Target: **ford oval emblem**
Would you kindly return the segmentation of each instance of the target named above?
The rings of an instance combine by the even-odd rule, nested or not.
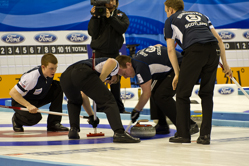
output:
[[[218,92],[223,95],[228,95],[233,93],[234,91],[234,89],[230,87],[223,87],[219,89]]]
[[[222,31],[218,33],[220,37],[224,40],[229,40],[234,38],[235,36],[236,35],[232,32],[228,31]]]
[[[24,36],[23,36],[19,34],[13,33],[8,33],[10,34],[3,35],[1,39],[5,42],[8,43],[20,43],[24,41],[25,40]]]
[[[247,39],[249,39],[249,31],[247,31],[243,33],[243,36]]]
[[[121,99],[131,99],[135,96],[134,93],[127,91],[126,92],[122,91],[121,92]]]
[[[68,40],[72,42],[83,42],[87,40],[88,38],[88,36],[82,33],[72,33],[68,35],[67,34],[67,38],[66,36],[67,40]]]
[[[54,35],[49,33],[41,33],[35,36],[35,40],[42,43],[49,43],[53,42],[58,38]]]

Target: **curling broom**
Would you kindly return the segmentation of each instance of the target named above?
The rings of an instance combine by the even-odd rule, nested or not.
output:
[[[63,116],[70,116],[68,114],[56,112],[50,111],[43,111],[38,109],[37,112],[42,113],[50,114],[54,115]],[[26,108],[18,107],[11,106],[8,106],[0,105],[0,107],[9,109],[13,109],[25,111],[30,111]],[[80,116],[80,118],[89,119],[89,117],[87,116]]]
[[[104,133],[100,132],[101,133],[97,133],[97,128],[94,128],[94,133],[91,133],[87,134],[87,137],[91,137],[104,136]],[[95,70],[95,50],[93,50],[92,55],[92,69]],[[94,122],[96,119],[96,111],[97,107],[96,109],[96,104],[94,100],[93,102],[94,116]]]
[[[240,87],[240,89],[249,100],[249,95],[247,93],[240,85],[236,80],[234,77],[229,76],[232,81],[236,84],[239,89]],[[223,64],[219,62],[220,67],[224,70]]]

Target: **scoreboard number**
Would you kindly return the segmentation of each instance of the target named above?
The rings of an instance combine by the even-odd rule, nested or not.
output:
[[[85,45],[37,45],[35,46],[0,46],[0,55],[22,55],[42,54],[48,53],[59,54],[72,54],[87,53],[87,46]]]
[[[249,49],[249,42],[223,42],[224,44],[225,50],[242,50]]]

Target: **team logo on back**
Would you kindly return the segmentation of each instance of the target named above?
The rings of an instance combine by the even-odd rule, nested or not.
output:
[[[209,25],[205,22],[201,21],[201,16],[190,14],[186,16],[185,19],[190,23],[185,24],[185,27],[186,29],[194,26],[207,26]]]
[[[197,15],[188,15],[185,17],[187,21],[192,22],[196,22],[201,21],[201,17]]]

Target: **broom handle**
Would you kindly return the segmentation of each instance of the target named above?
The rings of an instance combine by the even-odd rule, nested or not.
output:
[[[241,88],[240,89],[249,100],[249,95],[247,93],[236,80],[234,77],[229,76],[232,81],[237,85],[237,87]],[[219,61],[219,64],[224,71],[223,63],[222,65]]]
[[[95,70],[95,50],[93,50],[92,53],[92,69]],[[96,115],[97,107],[95,102],[93,99],[93,104],[94,118],[94,122],[96,119]],[[97,133],[97,128],[94,128],[94,133]]]
[[[42,113],[51,114],[51,115],[66,116],[70,116],[68,114],[56,112],[50,111],[43,111],[38,109],[37,112]],[[30,111],[26,108],[18,107],[10,106],[6,106],[0,105],[0,107],[9,109],[13,109],[25,111]],[[89,118],[88,116],[81,116],[80,114],[80,118],[90,119]]]
[[[92,69],[95,70],[95,50],[93,50],[92,53]],[[94,122],[96,119],[96,104],[94,100],[93,102],[94,116]]]

